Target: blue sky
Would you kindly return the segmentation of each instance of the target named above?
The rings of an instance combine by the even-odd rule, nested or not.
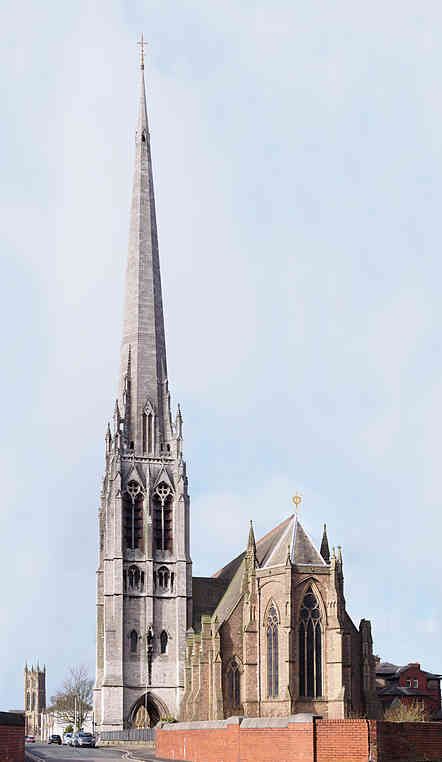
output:
[[[54,693],[69,666],[82,661],[94,669],[96,547],[98,494],[103,470],[104,433],[116,393],[138,80],[136,40],[142,30],[149,42],[147,71],[171,392],[182,407],[192,506],[192,551],[195,574],[209,574],[244,547],[251,517],[259,535],[290,514],[295,490],[303,493],[302,521],[317,542],[326,521],[331,544],[343,546],[347,606],[354,620],[372,619],[375,652],[394,662],[420,661],[428,670],[441,671],[441,538],[440,435],[442,426],[441,279],[442,115],[440,93],[442,7],[440,3],[386,2],[213,2],[198,0],[11,3],[0,5],[2,118],[0,122],[1,206],[0,312],[3,328],[3,372],[0,377],[3,434],[0,445],[1,509],[0,709],[22,706],[22,669],[25,659],[48,664],[48,695]]]

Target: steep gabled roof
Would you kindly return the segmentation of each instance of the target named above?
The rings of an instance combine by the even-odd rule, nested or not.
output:
[[[256,558],[258,568],[264,568],[285,565],[289,554],[292,564],[328,566],[295,515],[291,515],[256,542]],[[217,618],[219,626],[227,618],[241,599],[242,591],[242,580],[244,569],[244,561],[246,552],[244,551],[225,566],[215,573],[211,579],[213,583],[224,583],[226,587],[213,613]],[[209,578],[206,583],[210,585]]]
[[[290,551],[290,561],[295,564],[325,566],[326,563],[296,516],[293,514],[271,530],[256,542],[256,555],[259,568],[263,568],[285,564]],[[245,551],[215,573],[212,577],[232,580],[245,556]]]
[[[245,562],[246,561],[242,560],[219,603],[214,612],[214,617],[216,617],[218,621],[218,625],[221,625],[229,616],[242,597],[242,581],[244,572]]]

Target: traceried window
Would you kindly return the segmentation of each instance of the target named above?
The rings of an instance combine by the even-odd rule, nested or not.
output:
[[[160,635],[160,648],[161,654],[166,654],[167,652],[168,637],[167,632],[163,630]]]
[[[155,542],[156,550],[165,551],[172,551],[173,547],[172,536],[172,510],[171,506],[172,498],[172,492],[169,486],[162,481],[156,488],[154,494],[154,520]]]
[[[158,569],[157,574],[158,586],[160,590],[167,590],[169,587],[170,573],[167,567],[162,566]]]
[[[139,567],[135,565],[131,565],[128,569],[125,569],[123,573],[124,577],[124,592],[142,592],[144,588],[144,573]]]
[[[233,659],[230,666],[228,674],[228,696],[231,706],[236,708],[241,705],[240,676],[240,671],[238,663],[236,659]]]
[[[135,481],[130,481],[126,491],[123,495],[123,518],[125,549],[143,549],[143,495],[140,485]]]
[[[29,711],[30,709],[30,694],[28,690],[26,698],[26,710]]]
[[[136,653],[138,648],[138,634],[136,630],[132,630],[130,634],[130,649],[131,653]]]
[[[305,697],[317,697],[322,696],[322,632],[321,615],[318,600],[310,586],[303,598],[300,614],[299,631],[299,695]]]
[[[32,697],[31,710],[35,710],[36,704],[36,694],[34,693],[32,693]]]
[[[274,698],[278,696],[279,690],[279,655],[278,632],[278,616],[276,608],[273,603],[268,611],[266,636],[267,638],[267,694],[269,698]]]

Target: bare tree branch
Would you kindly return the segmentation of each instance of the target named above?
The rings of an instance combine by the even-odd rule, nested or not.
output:
[[[65,679],[61,688],[51,699],[51,710],[59,715],[61,719],[72,724],[76,724],[77,730],[82,728],[88,713],[92,708],[92,695],[93,681],[90,677],[87,669],[83,664],[70,668],[67,678]]]

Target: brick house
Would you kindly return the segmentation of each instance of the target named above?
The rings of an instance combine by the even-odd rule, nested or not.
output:
[[[422,702],[431,719],[442,719],[441,706],[441,691],[440,687],[441,675],[424,671],[419,663],[410,663],[403,666],[399,666],[386,662],[381,662],[378,658],[376,666],[376,690],[384,710],[397,701],[405,704],[409,704],[417,700]]]

